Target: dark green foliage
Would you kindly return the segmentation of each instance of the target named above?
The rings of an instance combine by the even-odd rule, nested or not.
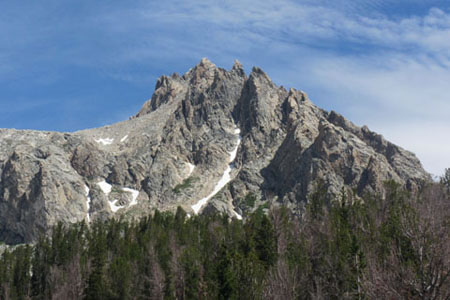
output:
[[[175,214],[157,211],[152,215],[130,223],[121,219],[93,223],[88,226],[83,222],[69,226],[59,224],[53,228],[51,237],[42,237],[34,246],[21,246],[5,252],[0,256],[0,299],[319,299],[399,299],[445,299],[450,296],[449,279],[449,200],[441,186],[432,186],[415,197],[404,191],[395,183],[389,181],[386,185],[386,198],[368,194],[364,199],[354,199],[343,192],[339,199],[328,201],[322,184],[312,193],[304,214],[300,220],[284,207],[273,209],[268,214],[261,208],[248,215],[244,222],[221,215],[210,215],[189,217],[180,207]]]
[[[249,193],[245,196],[244,201],[245,205],[250,208],[253,208],[255,205],[256,200],[256,196],[252,193]]]
[[[186,189],[190,188],[194,182],[198,180],[198,178],[194,177],[188,177],[180,184],[179,184],[173,188],[173,192],[174,192],[177,194],[181,192]]]
[[[11,290],[13,297],[19,299],[23,299],[29,294],[30,282],[30,274],[28,270],[30,270],[31,266],[30,260],[31,256],[31,246],[21,246],[14,251],[14,258],[12,274],[13,278],[12,286],[15,287]]]
[[[268,209],[270,208],[270,206],[269,202],[266,201],[266,202],[258,206],[258,210]]]
[[[247,237],[246,240],[247,245],[246,248],[249,252],[253,250],[253,253],[259,260],[266,269],[267,269],[275,263],[277,253],[276,244],[276,239],[274,231],[273,226],[267,215],[263,214],[262,210],[258,210],[248,218],[248,222],[244,225],[244,229],[246,232]]]
[[[309,202],[307,207],[308,211],[312,218],[316,219],[322,216],[324,211],[327,196],[325,184],[323,181],[319,181],[316,186],[314,191],[310,194],[309,198]]]

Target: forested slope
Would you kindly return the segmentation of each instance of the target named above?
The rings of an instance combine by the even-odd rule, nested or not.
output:
[[[216,214],[188,217],[181,208],[175,214],[158,212],[134,222],[112,219],[105,222],[98,221],[88,225],[83,222],[68,227],[61,225],[54,227],[51,237],[43,237],[34,245],[20,246],[4,253],[0,261],[0,299],[7,299],[417,299],[446,299],[450,298],[449,272],[450,268],[449,213],[449,195],[443,184],[430,185],[415,196],[402,190],[392,181],[386,184],[387,195],[385,199],[369,194],[361,201],[344,193],[330,203],[326,203],[325,191],[318,184],[300,221],[287,208],[258,208],[245,222]]]

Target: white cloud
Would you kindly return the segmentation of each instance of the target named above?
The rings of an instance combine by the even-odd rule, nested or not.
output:
[[[186,25],[191,29],[206,24],[217,27],[214,31],[223,30],[231,33],[234,29],[245,32],[252,32],[272,39],[296,42],[300,39],[315,43],[319,43],[325,39],[358,43],[370,43],[374,46],[403,49],[411,47],[418,47],[423,51],[434,53],[447,50],[450,43],[450,15],[439,8],[432,8],[427,15],[420,17],[416,16],[400,19],[393,19],[383,15],[374,16],[363,11],[358,14],[354,13],[355,8],[350,8],[346,5],[347,10],[330,8],[328,3],[303,1],[278,0],[253,2],[255,1],[228,1],[221,4],[199,1],[179,2],[177,7],[169,6],[158,9],[151,7],[146,10],[141,11],[140,16],[136,21],[151,24],[151,21],[167,25],[176,23]],[[364,0],[366,6],[365,10],[374,5]],[[382,5],[385,1],[378,1],[378,6]],[[349,15],[349,10],[354,12]]]

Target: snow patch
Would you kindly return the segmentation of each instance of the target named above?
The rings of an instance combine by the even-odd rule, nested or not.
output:
[[[104,180],[102,181],[97,183],[97,184],[101,189],[103,192],[104,193],[108,195],[111,191],[112,190],[112,186]]]
[[[200,200],[195,204],[191,206],[196,215],[204,205],[223,188],[226,184],[230,182],[232,178],[231,178],[230,174],[233,166],[232,167],[232,162],[235,160],[237,153],[238,148],[241,142],[240,129],[236,128],[234,132],[238,139],[236,147],[232,150],[233,151],[228,152],[230,156],[229,159],[229,164],[227,168],[217,184],[216,185],[213,190],[207,197],[203,198]]]
[[[114,213],[118,211],[120,209],[124,207],[124,206],[117,205],[115,204],[119,201],[116,199],[112,201],[109,201],[109,204],[111,209]]]
[[[91,200],[89,196],[90,191],[87,185],[85,185],[85,194],[87,198],[86,203],[87,208],[87,212],[86,217],[89,224],[90,221],[90,215],[89,213]]]
[[[128,206],[130,207],[137,204],[137,198],[139,194],[139,191],[133,189],[127,188],[122,188],[122,190],[126,192],[130,192],[132,195],[132,200],[129,204]]]
[[[98,143],[100,143],[104,145],[109,145],[113,143],[114,139],[110,138],[104,138],[106,139],[101,138],[97,140],[94,140]]]
[[[242,220],[243,219],[241,215],[239,214],[234,210],[233,211],[233,212],[238,220]]]
[[[128,206],[129,207],[133,206],[137,204],[137,198],[139,194],[139,192],[140,191],[129,188],[121,188],[122,191],[128,192],[132,194],[132,199]],[[110,194],[112,190],[112,185],[103,180],[103,181],[98,182],[97,184],[106,195]],[[109,201],[109,202],[111,210],[115,213],[116,212],[120,209],[125,207],[125,205],[121,206],[116,204],[119,200],[115,199],[111,201]],[[89,203],[88,204],[88,210],[89,212],[89,208],[90,198],[88,198]],[[87,193],[88,194],[89,192],[87,186],[86,185]],[[89,217],[88,215],[88,219],[89,221]]]
[[[191,164],[192,163],[187,163],[187,165],[189,169],[189,171],[187,177],[189,177],[193,172],[195,168],[195,165]]]
[[[125,135],[120,141],[122,143],[127,140],[128,136],[129,135]]]

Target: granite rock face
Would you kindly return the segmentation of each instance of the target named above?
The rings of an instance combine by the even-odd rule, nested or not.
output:
[[[12,244],[32,241],[59,221],[70,223],[84,220],[88,222],[117,216],[134,217],[147,214],[155,209],[174,210],[181,205],[190,215],[195,213],[193,206],[201,213],[220,211],[239,218],[259,206],[285,204],[300,214],[310,193],[319,181],[324,183],[329,195],[338,194],[343,190],[354,191],[358,196],[368,192],[383,193],[383,181],[392,179],[414,191],[430,178],[415,155],[389,142],[366,127],[359,128],[335,112],[327,112],[314,105],[303,92],[276,86],[260,68],[254,68],[248,77],[238,61],[230,71],[217,67],[205,58],[199,64],[182,76],[175,74],[159,78],[152,97],[135,116],[126,121],[108,126],[71,133],[8,130],[0,129],[0,240]],[[194,206],[202,199],[207,199],[202,206]]]

